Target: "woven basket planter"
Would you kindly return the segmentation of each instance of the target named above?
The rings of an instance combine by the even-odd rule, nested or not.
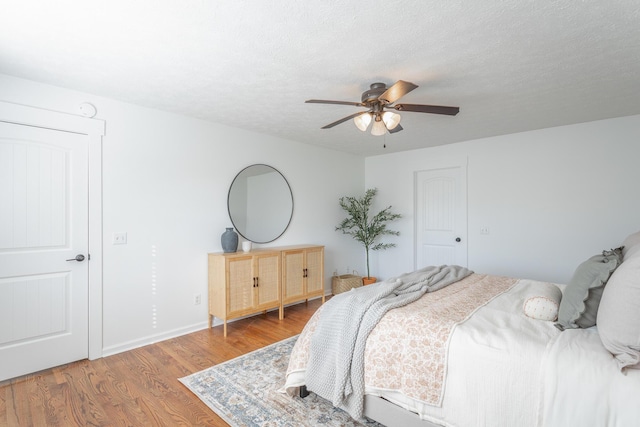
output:
[[[348,291],[353,288],[360,287],[362,286],[362,277],[360,276],[349,274],[344,274],[346,275],[333,276],[332,281],[332,291],[333,295]]]

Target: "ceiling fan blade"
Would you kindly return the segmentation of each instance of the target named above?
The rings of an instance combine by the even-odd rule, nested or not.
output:
[[[357,102],[340,101],[326,100],[320,100],[312,99],[310,100],[306,100],[305,103],[309,103],[330,104],[347,105],[356,106],[364,106],[364,104]]]
[[[391,108],[393,108],[398,111],[429,113],[447,115],[453,116],[457,115],[459,111],[459,107],[441,106],[430,105],[414,104],[397,104]]]
[[[348,116],[329,124],[322,127],[321,129],[326,129],[331,128],[337,125],[347,121],[363,114],[365,114],[369,112],[370,111],[363,111]]]
[[[388,129],[388,132],[391,134],[399,132],[403,130],[403,128],[399,123],[396,127],[392,129]]]
[[[399,80],[378,97],[378,99],[385,102],[389,104],[393,103],[411,91],[417,88],[418,86],[412,83],[400,80]]]

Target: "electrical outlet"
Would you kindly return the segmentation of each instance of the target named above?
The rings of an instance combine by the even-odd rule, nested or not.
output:
[[[490,234],[490,231],[488,226],[481,226],[480,230],[480,234],[486,235]]]
[[[125,232],[115,232],[114,234],[113,232],[112,243],[113,245],[126,244],[127,244],[127,233]]]
[[[201,303],[201,294],[198,294],[194,295],[194,305],[200,305]]]

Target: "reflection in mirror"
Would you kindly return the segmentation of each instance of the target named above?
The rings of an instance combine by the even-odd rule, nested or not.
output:
[[[241,171],[234,179],[229,190],[228,199],[228,209],[231,220],[238,233],[247,240],[257,243],[268,243],[280,237],[288,227],[293,213],[293,201],[292,194],[289,184],[281,173],[271,166],[258,164],[249,166]]]

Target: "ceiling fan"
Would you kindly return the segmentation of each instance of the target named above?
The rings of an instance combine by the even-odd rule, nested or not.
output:
[[[393,104],[400,98],[418,87],[412,83],[400,80],[387,89],[385,83],[374,83],[370,85],[370,89],[364,92],[361,97],[361,102],[355,102],[311,99],[304,102],[309,103],[349,105],[368,108],[368,110],[358,112],[326,125],[321,128],[326,130],[351,119],[361,131],[366,131],[370,123],[373,122],[371,134],[377,136],[383,135],[387,132],[394,133],[404,130],[399,123],[402,116],[398,114],[387,110],[427,113],[455,116],[459,111],[459,107],[413,104]]]

